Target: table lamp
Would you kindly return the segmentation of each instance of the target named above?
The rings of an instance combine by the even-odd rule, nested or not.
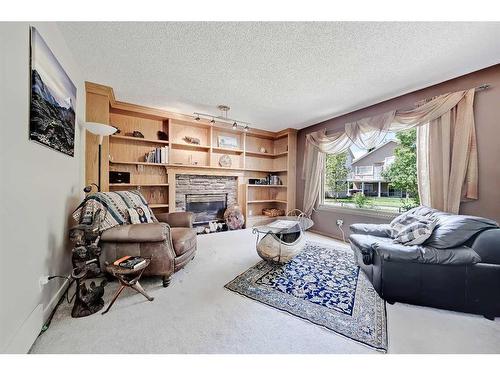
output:
[[[93,122],[84,122],[81,126],[85,129],[91,133],[99,136],[98,155],[98,183],[97,185],[98,191],[101,191],[101,160],[102,146],[103,138],[110,135],[114,134],[117,130],[115,127],[105,124]]]

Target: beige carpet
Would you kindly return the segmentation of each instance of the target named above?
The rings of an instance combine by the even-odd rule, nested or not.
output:
[[[146,279],[142,284],[156,300],[149,302],[132,291],[124,292],[108,314],[103,316],[99,313],[86,318],[73,319],[70,315],[71,307],[64,303],[60,305],[48,330],[39,337],[31,349],[31,353],[376,353],[375,351],[318,326],[236,294],[224,288],[225,284],[260,260],[255,251],[255,239],[249,230],[198,236],[198,255],[185,269],[175,274],[169,287],[163,288],[159,279]],[[387,305],[388,321],[389,353],[444,353],[491,352],[500,353],[500,319],[493,322],[478,316],[450,312],[401,304]],[[116,287],[116,282],[106,286],[105,302],[109,300]],[[328,238],[308,233],[309,238],[333,244]]]

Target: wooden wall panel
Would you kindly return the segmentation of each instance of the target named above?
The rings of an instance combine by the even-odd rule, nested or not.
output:
[[[168,183],[166,170],[164,166],[158,165],[159,166],[151,165],[140,165],[118,164],[110,164],[110,171],[129,172],[130,174],[130,184],[161,184]]]
[[[112,137],[109,147],[110,151],[109,153],[112,161],[130,161],[145,162],[145,155],[151,151],[155,150],[158,147],[162,147],[166,145],[160,144],[148,143],[134,142],[132,145],[130,140],[119,138]]]
[[[246,141],[246,151],[255,152],[260,152],[260,147],[264,147],[268,153],[272,154],[274,151],[273,140],[265,138],[248,135],[247,134]]]
[[[170,142],[182,144],[188,144],[184,139],[185,136],[187,136],[200,139],[201,145],[204,146],[210,146],[210,131],[208,127],[203,127],[191,124],[187,122],[171,121],[170,124],[170,131],[169,138]]]
[[[146,139],[158,139],[157,131],[162,131],[167,132],[167,127],[162,120],[153,119],[135,116],[127,115],[120,113],[110,112],[110,124],[118,128],[122,132],[118,135],[126,136],[124,135],[132,135],[126,133],[131,133],[136,130],[141,132]]]

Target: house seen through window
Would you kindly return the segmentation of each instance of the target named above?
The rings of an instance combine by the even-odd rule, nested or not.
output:
[[[324,204],[349,208],[360,208],[372,210],[394,212],[403,212],[414,206],[418,205],[418,193],[416,167],[416,129],[406,131],[387,134],[383,141],[376,147],[370,150],[362,150],[354,145],[344,153],[327,155],[324,181],[325,183],[323,200]]]

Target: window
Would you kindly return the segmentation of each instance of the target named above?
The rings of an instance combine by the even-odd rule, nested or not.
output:
[[[416,176],[416,133],[414,129],[396,134],[389,133],[382,144],[368,152],[353,146],[345,153],[334,155],[327,155],[324,177],[324,185],[320,204],[331,207],[341,207],[347,209],[359,209],[392,213],[396,214],[418,205],[418,192]]]
[[[357,175],[373,175],[373,166],[356,166],[355,169],[356,172],[354,173]]]

